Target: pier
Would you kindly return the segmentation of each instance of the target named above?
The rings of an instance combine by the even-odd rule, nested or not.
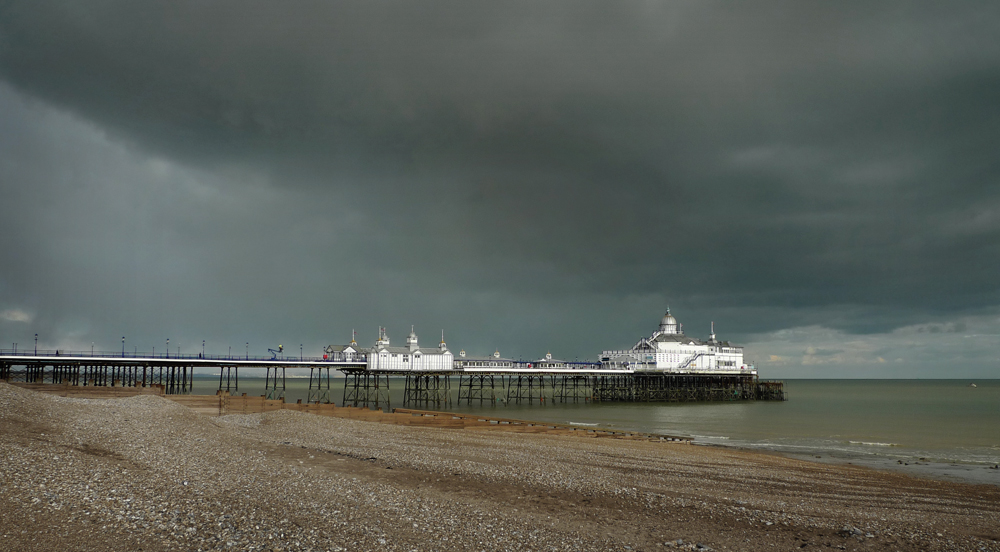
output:
[[[365,356],[329,355],[325,357],[264,357],[196,354],[192,355],[171,354],[86,352],[57,350],[24,352],[0,349],[0,380],[12,382],[62,384],[97,387],[135,387],[162,386],[167,394],[184,394],[192,391],[195,369],[219,371],[219,390],[231,394],[239,393],[239,369],[264,369],[266,398],[270,400],[285,398],[287,370],[309,371],[310,401],[330,402],[331,370],[365,367]]]
[[[538,368],[536,363],[515,361],[506,363],[505,368],[469,368],[456,361],[456,368],[448,371],[371,370],[366,367],[349,367],[337,368],[346,375],[341,404],[347,406],[389,406],[390,385],[402,386],[404,405],[444,407],[454,404],[537,404],[603,402],[713,402],[736,401],[785,401],[786,397],[782,381],[759,381],[756,371],[675,372],[606,368],[600,363],[585,362],[563,363],[565,367],[558,369]],[[453,384],[457,386],[457,396]]]
[[[595,368],[547,373],[527,369],[521,372],[499,373],[460,373],[458,402],[465,404],[481,404],[489,402],[517,403],[572,402],[689,402],[724,401],[785,400],[782,382],[759,381],[755,373],[708,374],[704,373],[678,373],[655,371],[604,370]]]
[[[0,349],[0,380],[33,384],[51,384],[85,387],[161,387],[166,395],[183,395],[192,392],[195,370],[218,373],[218,393],[229,396],[239,396],[239,369],[263,370],[265,377],[264,401],[284,401],[288,371],[309,372],[308,404],[331,404],[339,395],[341,406],[390,406],[390,385],[403,388],[403,405],[445,407],[452,404],[537,404],[575,402],[678,402],[786,400],[782,382],[758,381],[756,371],[716,370],[711,372],[669,371],[615,367],[593,362],[564,362],[557,368],[540,367],[536,362],[508,361],[501,367],[471,367],[457,359],[452,370],[425,370],[371,369],[364,353],[329,353],[323,357],[273,357],[151,354],[123,352],[119,354],[60,351],[21,352]],[[333,371],[343,374],[343,392],[336,393]]]

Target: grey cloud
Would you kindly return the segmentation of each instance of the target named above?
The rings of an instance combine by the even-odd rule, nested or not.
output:
[[[993,3],[761,4],[746,7],[711,3],[467,3],[461,2],[131,3],[106,1],[80,6],[41,2],[5,4],[0,13],[0,77],[5,83],[4,202],[27,206],[3,226],[17,244],[16,264],[0,273],[2,309],[35,309],[48,331],[87,335],[134,323],[151,335],[184,325],[191,313],[235,335],[288,333],[321,342],[324,334],[410,321],[463,329],[454,337],[478,348],[521,347],[534,354],[556,342],[568,354],[586,356],[646,332],[668,300],[692,330],[716,320],[736,337],[818,323],[859,335],[917,324],[931,316],[962,317],[1000,303],[995,275],[1000,269],[1000,190],[994,144],[999,140],[1000,10]],[[120,313],[95,321],[95,310]]]

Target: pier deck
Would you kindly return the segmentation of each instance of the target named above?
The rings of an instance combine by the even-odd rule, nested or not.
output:
[[[403,405],[408,406],[447,406],[455,401],[451,379],[457,379],[457,403],[500,403],[505,404],[557,402],[678,402],[786,400],[782,382],[758,381],[756,371],[677,372],[605,368],[597,363],[576,363],[570,368],[551,369],[532,367],[528,362],[501,369],[466,368],[438,371],[369,370],[364,355],[313,357],[274,357],[128,354],[126,350],[120,355],[54,351],[23,353],[0,351],[0,380],[13,382],[61,384],[73,387],[126,388],[162,387],[166,395],[188,395],[192,390],[195,370],[218,370],[219,391],[231,396],[239,394],[239,369],[263,369],[265,373],[265,401],[285,398],[287,370],[309,371],[308,403],[331,403],[334,399],[332,370],[344,375],[344,386],[340,398],[343,406],[385,406],[390,404],[390,378],[403,381]]]

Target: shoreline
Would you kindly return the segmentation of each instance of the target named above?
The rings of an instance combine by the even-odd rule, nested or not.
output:
[[[1000,487],[1000,470],[989,465],[955,462],[940,462],[924,460],[908,461],[886,458],[860,456],[840,456],[829,454],[820,458],[815,455],[778,452],[791,457],[824,464],[849,465],[858,465],[882,471],[904,474],[909,476],[939,481],[993,486]]]
[[[984,463],[942,462],[919,457],[915,460],[909,459],[905,461],[901,459],[861,454],[839,454],[827,452],[820,454],[801,452],[792,452],[763,446],[755,447],[738,444],[730,445],[712,442],[699,441],[695,439],[691,444],[695,446],[765,453],[819,464],[849,466],[860,466],[881,471],[908,475],[914,477],[945,482],[990,485],[1000,487],[1000,470]]]
[[[938,461],[917,456],[915,450],[910,454],[898,454],[891,457],[870,453],[816,448],[807,452],[789,451],[786,445],[758,445],[741,441],[731,444],[727,442],[730,437],[689,435],[682,437],[675,434],[646,432],[627,428],[601,425],[597,423],[559,422],[544,420],[512,419],[497,415],[496,411],[470,412],[462,409],[436,411],[395,408],[391,411],[437,415],[439,419],[421,424],[419,419],[405,424],[455,428],[444,419],[450,416],[465,418],[468,426],[481,425],[469,422],[477,418],[493,420],[493,428],[518,431],[545,432],[543,428],[548,427],[547,433],[561,433],[567,429],[583,432],[590,431],[617,438],[628,436],[655,439],[656,435],[666,440],[686,440],[692,445],[750,452],[761,452],[820,464],[864,467],[939,481],[1000,486],[1000,469],[993,468],[994,464],[953,461]],[[16,383],[15,386],[40,392],[85,398],[108,398],[108,393],[126,396],[149,393],[151,388],[122,388],[82,387]],[[371,411],[366,407],[334,407],[336,414],[314,410],[312,405],[303,405],[299,403],[283,403],[283,408],[305,411],[315,414],[344,416],[347,411],[354,411],[348,416],[372,420],[382,415],[380,409]],[[205,414],[211,414],[215,407],[207,408],[204,401],[217,401],[217,395],[161,395]],[[252,409],[232,406],[227,412],[258,412],[280,407],[275,406]],[[263,399],[263,395],[250,397],[244,394],[245,400]],[[522,427],[496,424],[514,423]],[[220,409],[218,416],[226,413]],[[382,423],[394,423],[383,419]]]
[[[674,548],[725,550],[790,549],[869,550],[1000,550],[1000,488],[932,480],[856,466],[827,464],[754,451],[657,441],[595,438],[477,428],[453,429],[383,424],[283,410],[209,417],[157,395],[104,399],[66,398],[0,384],[0,537],[0,549],[19,550],[361,550],[658,550]]]

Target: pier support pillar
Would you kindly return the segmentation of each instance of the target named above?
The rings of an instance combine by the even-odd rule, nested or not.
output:
[[[325,404],[330,403],[330,367],[310,367],[309,391],[308,392],[307,402]]]
[[[446,374],[429,374],[407,373],[404,392],[404,405],[410,405],[419,404],[423,405],[432,404],[436,406],[445,406],[451,404],[450,375]]]
[[[266,377],[265,384],[266,394],[265,396],[266,400],[277,400],[284,399],[286,387],[285,384],[285,367],[268,367],[266,370]]]
[[[389,393],[389,379],[387,373],[372,372],[365,370],[344,372],[345,382],[342,406],[390,406]]]
[[[238,394],[238,368],[233,366],[221,366],[220,371],[219,390],[230,396],[234,396]]]

